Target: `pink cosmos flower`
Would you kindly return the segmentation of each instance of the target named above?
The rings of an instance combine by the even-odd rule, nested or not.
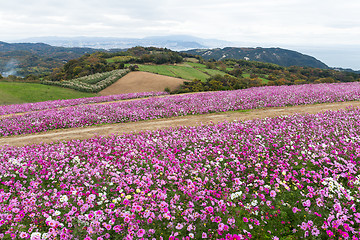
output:
[[[331,230],[327,230],[326,232],[329,236],[330,237],[334,236],[334,234]]]
[[[213,221],[214,222],[220,223],[221,221],[221,217],[218,216],[217,215]]]
[[[90,213],[88,215],[88,219],[91,220],[94,216],[94,214]]]
[[[128,223],[130,220],[131,219],[127,216],[124,218],[124,222]]]
[[[180,240],[177,238],[175,238],[175,236],[171,236],[170,235],[169,240]]]
[[[231,235],[233,236],[230,236],[229,240],[241,240],[242,239],[239,235],[235,234]]]
[[[137,232],[137,237],[141,238],[142,237],[143,237],[146,232],[144,229],[139,229]]]
[[[20,234],[20,238],[27,238],[28,236],[29,235],[25,232],[21,232]]]
[[[300,227],[302,227],[300,228],[304,230],[304,231],[308,228],[308,224],[304,222],[302,222]]]
[[[179,222],[175,228],[179,230],[183,228],[183,224],[180,223]]]
[[[316,227],[314,227],[311,232],[313,234],[311,235],[317,236],[321,233],[320,232]]]
[[[225,224],[221,223],[219,223],[218,228],[218,230],[223,231]]]
[[[310,207],[311,206],[311,202],[308,198],[308,200],[304,201],[303,204],[304,207]]]
[[[342,211],[342,208],[340,204],[339,203],[335,203],[337,204],[334,204],[334,210],[339,213],[340,212]]]
[[[275,197],[276,195],[276,193],[273,189],[270,193],[271,198],[272,197]]]
[[[213,207],[209,206],[210,207],[206,207],[205,210],[210,213],[213,213]]]
[[[105,227],[108,231],[109,230],[111,229],[111,225],[110,224],[106,224]]]
[[[301,210],[295,207],[292,208],[293,213],[295,213],[299,211],[301,211]]]
[[[113,228],[114,231],[118,233],[119,232],[123,229],[122,228],[120,225],[115,225]]]

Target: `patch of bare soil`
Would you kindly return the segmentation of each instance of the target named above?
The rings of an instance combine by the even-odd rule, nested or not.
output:
[[[80,128],[54,130],[49,132],[27,135],[15,136],[0,138],[0,145],[24,146],[30,144],[49,143],[59,141],[63,141],[75,139],[85,139],[90,138],[96,135],[105,135],[131,133],[150,130],[155,130],[165,128],[184,126],[196,126],[204,124],[209,124],[226,121],[241,120],[249,120],[258,118],[273,117],[285,115],[310,113],[311,114],[323,111],[344,109],[351,106],[360,107],[360,101],[355,101],[351,102],[344,102],[297,106],[272,108],[261,109],[257,109],[245,112],[231,112],[196,115],[169,118],[136,122],[113,124]]]
[[[119,94],[128,93],[142,92],[159,91],[164,91],[165,88],[169,88],[172,91],[178,88],[183,82],[188,80],[155,74],[146,72],[131,72],[126,75],[110,86],[99,92],[103,96]]]

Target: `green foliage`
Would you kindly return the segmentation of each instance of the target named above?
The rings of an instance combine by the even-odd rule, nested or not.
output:
[[[183,60],[179,53],[167,49],[155,48],[134,47],[127,50],[128,51],[114,52],[97,52],[90,54],[86,54],[79,58],[70,60],[61,68],[55,68],[51,74],[45,78],[49,81],[55,81],[68,80],[98,73],[106,72],[118,69],[123,69],[126,64],[130,63],[130,66],[135,66],[132,64],[145,63],[159,64],[172,63],[181,63]],[[137,69],[129,69],[133,71]]]
[[[82,91],[97,92],[100,88],[94,86],[96,79],[92,79],[87,82],[72,80],[99,73],[103,73],[128,67],[132,71],[139,70],[193,81],[185,84],[177,92],[224,90],[231,89],[239,89],[258,86],[271,85],[342,82],[359,81],[360,74],[335,70],[295,66],[285,67],[274,64],[247,60],[225,59],[217,61],[213,58],[206,61],[200,56],[202,52],[192,55],[188,53],[180,53],[165,48],[145,47],[136,47],[126,50],[92,51],[78,58],[73,57],[79,55],[83,49],[71,49],[75,52],[72,56],[69,49],[60,50],[47,45],[25,46],[32,47],[32,52],[27,51],[24,45],[19,51],[0,52],[0,71],[5,71],[1,67],[13,58],[16,65],[16,73],[26,77],[20,78],[12,75],[0,81],[20,81],[39,82],[40,78],[44,83],[77,89]],[[232,51],[232,48],[227,48],[226,51]],[[61,54],[65,55],[60,62]],[[184,64],[183,59],[189,59]],[[19,61],[18,56],[22,56]],[[65,64],[63,60],[68,60]]]
[[[293,85],[315,83],[329,83],[353,81],[360,81],[360,75],[355,73],[338,71],[327,69],[322,69],[306,67],[298,67],[294,66],[290,67],[284,67],[274,64],[243,60],[228,59],[221,61],[215,61],[213,60],[204,65],[197,63],[186,63],[209,74],[211,76],[204,81],[193,81],[189,83],[184,83],[178,91],[179,92],[207,91],[220,90],[240,89],[259,86],[270,85]],[[220,72],[222,74],[215,74]],[[210,67],[211,69],[205,68]]]
[[[7,66],[9,62],[15,62],[14,66],[12,66],[12,70],[15,70],[17,76],[22,76],[24,77],[30,74],[40,76],[51,73],[52,69],[60,67],[64,65],[64,62],[77,58],[81,57],[85,52],[91,53],[95,52],[95,49],[85,48],[72,48],[56,47],[45,44],[39,43],[17,43],[13,44],[3,43],[0,50],[0,72],[4,72],[8,71]]]

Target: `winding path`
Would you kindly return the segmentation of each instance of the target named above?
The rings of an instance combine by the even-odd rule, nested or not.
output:
[[[102,125],[79,128],[63,129],[54,130],[42,133],[6,137],[0,138],[0,145],[22,146],[30,144],[49,143],[59,141],[63,141],[77,139],[85,139],[90,138],[96,135],[105,135],[131,133],[150,130],[155,130],[165,128],[184,126],[197,126],[203,124],[209,124],[226,121],[241,120],[249,120],[259,118],[274,117],[284,115],[312,113],[317,113],[323,111],[344,109],[351,106],[360,107],[360,101],[354,101],[350,102],[343,102],[308,105],[304,105],[288,107],[281,107],[250,110],[245,112],[228,112],[199,115],[193,115],[160,119],[135,122]]]

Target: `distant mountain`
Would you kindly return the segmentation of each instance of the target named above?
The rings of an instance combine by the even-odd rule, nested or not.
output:
[[[177,51],[201,48],[208,48],[233,45],[233,43],[221,40],[213,39],[206,39],[185,35],[172,35],[170,36],[154,36],[143,38],[125,38],[103,37],[42,37],[30,38],[19,40],[19,42],[28,42],[35,43],[40,42],[49,44],[54,46],[71,47],[77,47],[100,48],[104,49],[125,48],[129,48],[137,46],[166,48]]]
[[[201,55],[205,60],[213,59],[217,60],[228,59],[241,59],[257,61],[277,64],[283,66],[296,66],[311,67],[325,69],[329,68],[327,65],[313,57],[306,55],[300,53],[295,51],[278,48],[247,48],[225,47],[227,48],[205,49],[196,49],[185,51],[184,52],[195,55]]]
[[[36,74],[51,71],[53,68],[61,66],[66,62],[72,59],[78,58],[87,53],[92,53],[98,51],[97,49],[85,48],[72,48],[56,47],[41,43],[8,43],[0,41],[0,74],[4,76],[12,75],[25,76],[32,73]]]
[[[25,51],[42,56],[59,58],[65,60],[76,58],[86,53],[92,53],[98,50],[97,49],[89,48],[82,48],[76,47],[72,48],[58,47],[43,43],[8,43],[0,41],[0,52],[21,51]]]

